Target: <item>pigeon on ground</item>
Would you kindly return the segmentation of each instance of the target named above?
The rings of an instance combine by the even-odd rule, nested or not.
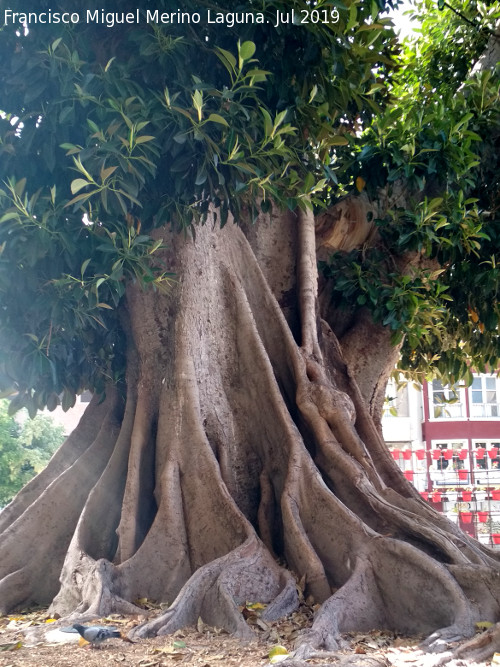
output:
[[[121,635],[120,631],[117,628],[109,626],[85,626],[78,624],[73,624],[73,627],[81,636],[84,639],[92,645],[96,645],[102,643],[102,642],[112,638],[119,638],[130,643],[135,643],[126,637]]]

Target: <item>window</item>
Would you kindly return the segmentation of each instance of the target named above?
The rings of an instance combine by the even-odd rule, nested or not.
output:
[[[475,483],[485,485],[489,484],[498,485],[500,482],[500,441],[478,441],[474,440],[471,447],[474,451],[473,459]]]
[[[457,442],[441,442],[433,443],[433,447],[437,450],[441,450],[442,454],[440,458],[433,457],[436,463],[436,468],[439,470],[459,470],[464,468],[464,460],[469,454],[461,455],[460,452],[466,452],[463,441]]]
[[[500,416],[499,401],[499,394],[497,384],[497,377],[489,375],[481,375],[479,376],[474,376],[472,385],[470,389],[471,417],[481,417],[488,418]]]
[[[500,470],[500,442],[496,441],[473,441],[474,457],[474,468],[477,470]]]
[[[440,380],[434,380],[430,386],[431,416],[436,419],[446,418],[451,419],[461,418],[464,414],[463,407],[463,402],[460,389],[458,385],[448,386],[443,386]]]
[[[467,447],[467,441],[435,441],[433,440],[431,444],[431,463],[429,471],[430,477],[433,484],[441,486],[455,486],[466,485],[470,483],[469,464],[469,453]]]

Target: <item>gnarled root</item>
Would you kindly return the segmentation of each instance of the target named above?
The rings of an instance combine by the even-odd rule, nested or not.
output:
[[[484,632],[458,647],[453,653],[453,658],[457,658],[464,659],[468,661],[479,662],[489,660],[495,652],[500,652],[500,623],[497,623]]]
[[[299,606],[294,579],[284,570],[276,577],[277,566],[257,539],[251,538],[240,547],[231,553],[200,568],[185,585],[169,609],[159,617],[135,628],[131,636],[141,638],[150,636],[168,634],[187,625],[195,625],[199,617],[218,627],[224,628],[242,638],[251,638],[253,634],[238,608],[248,600],[258,600],[269,603],[262,617],[272,621],[294,611]]]

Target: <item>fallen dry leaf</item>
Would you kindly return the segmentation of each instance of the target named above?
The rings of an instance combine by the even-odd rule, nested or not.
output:
[[[5,644],[0,645],[0,651],[12,651],[20,649],[22,647],[22,643],[23,642],[19,641],[15,643]]]
[[[269,661],[268,654],[274,645],[281,645],[290,654],[293,649],[295,636],[311,627],[313,609],[303,603],[299,609],[280,621],[266,622],[269,629],[264,631],[256,623],[259,610],[254,610],[254,615],[249,623],[257,636],[254,642],[244,643],[219,629],[208,626],[200,619],[196,627],[179,630],[168,637],[158,637],[141,640],[132,645],[114,641],[107,642],[98,649],[82,651],[75,643],[63,647],[39,643],[28,647],[24,641],[20,651],[2,653],[0,664],[5,667],[4,662],[8,662],[11,667],[82,667],[111,667],[115,664],[127,667],[172,667],[177,664],[195,667],[262,667]],[[344,667],[361,666],[374,667],[376,661],[381,665],[384,661],[393,667],[432,667],[433,663],[424,660],[428,657],[417,648],[422,637],[399,637],[392,632],[344,633],[343,638],[351,649],[342,650],[337,657],[322,655],[310,659],[307,664],[313,667],[324,665],[327,657],[331,665],[339,665],[339,655],[354,661]],[[57,630],[53,625],[44,625],[49,616],[46,610],[38,610],[25,615],[20,613],[18,621],[10,621],[8,617],[0,617],[0,638],[3,643],[16,643],[20,638],[25,627],[30,631],[43,630],[44,635]],[[113,624],[123,629],[137,624],[140,618],[112,615],[107,618]],[[159,609],[151,613],[153,617],[162,613]],[[368,654],[355,653],[357,647]],[[369,642],[380,647],[375,649],[368,646]],[[500,667],[500,661],[493,664]],[[479,667],[488,667],[482,663]]]

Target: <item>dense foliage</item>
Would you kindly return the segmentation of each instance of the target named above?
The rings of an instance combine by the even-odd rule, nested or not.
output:
[[[377,221],[380,241],[372,248],[333,257],[324,269],[327,275],[334,277],[338,300],[352,309],[353,304],[370,309],[376,320],[393,329],[395,344],[405,336],[401,366],[412,374],[431,373],[450,379],[471,378],[471,365],[481,371],[497,368],[500,353],[497,255],[500,230],[500,86],[499,69],[471,74],[500,17],[500,3],[465,3],[461,8],[468,16],[459,15],[448,9],[441,13],[433,2],[419,4],[420,36],[403,46],[398,73],[390,89],[394,99],[358,138],[349,158],[341,158],[345,182],[362,184],[375,200],[383,189],[394,197],[393,204]]]
[[[0,507],[8,503],[14,496],[32,477],[43,469],[52,455],[64,440],[64,430],[62,426],[58,425],[47,415],[37,415],[33,420],[20,413],[18,420],[8,414],[8,401],[4,398],[0,403]]]
[[[241,5],[221,1],[210,11],[263,13],[266,23],[214,24],[147,23],[143,15],[149,8],[177,12],[175,2],[141,3],[141,22],[115,25],[81,21],[77,24],[7,25],[0,31],[0,106],[4,111],[0,124],[0,306],[0,386],[18,391],[11,408],[69,407],[82,389],[103,390],[107,380],[120,381],[124,371],[122,331],[117,310],[130,279],[153,289],[167,289],[172,276],[161,260],[162,237],[154,230],[166,225],[191,234],[212,204],[223,226],[231,212],[237,220],[254,218],[259,209],[313,205],[318,209],[365,188],[375,198],[381,186],[401,184],[410,194],[402,208],[389,211],[378,221],[382,243],[362,256],[331,260],[327,271],[335,277],[338,298],[372,309],[375,317],[407,337],[406,364],[425,369],[438,360],[441,370],[461,371],[467,355],[497,363],[497,305],[486,313],[482,304],[497,301],[494,259],[496,212],[487,207],[493,192],[483,182],[497,172],[486,137],[498,120],[496,78],[486,75],[478,82],[461,83],[488,37],[465,24],[462,48],[454,52],[444,40],[457,16],[444,17],[443,30],[425,37],[427,48],[407,47],[398,57],[395,37],[383,12],[392,2],[317,2],[327,21],[300,23],[311,12],[311,3],[253,0]],[[437,262],[436,268],[404,271],[396,258],[416,251]],[[65,2],[64,11],[77,11],[83,18],[93,3]],[[462,359],[434,353],[455,346],[464,340]],[[182,11],[206,13],[208,4],[185,2]],[[276,24],[276,12],[289,16],[293,8],[297,24]],[[484,24],[493,25],[497,3],[485,12]],[[134,2],[120,3],[119,13],[136,10]],[[456,291],[463,274],[472,290]],[[12,2],[12,11],[29,11],[23,3]],[[480,5],[470,4],[469,13],[478,15]],[[64,9],[57,1],[49,6],[53,12]],[[47,2],[38,2],[36,12],[48,8]]]
[[[230,210],[239,218],[243,209],[255,214],[256,198],[265,211],[275,202],[294,208],[321,188],[330,176],[327,157],[334,154],[333,146],[347,143],[343,125],[362,115],[369,118],[374,108],[372,85],[377,67],[390,68],[385,24],[374,22],[380,8],[351,7],[337,15],[338,22],[275,28],[271,20],[277,12],[308,8],[307,3],[266,2],[263,6],[252,2],[252,10],[263,10],[271,23],[239,25],[237,32],[224,26],[168,27],[151,23],[113,26],[79,24],[63,30],[58,26],[31,26],[26,36],[18,27],[5,27],[1,35],[2,58],[6,65],[0,76],[0,98],[7,114],[2,124],[1,162],[2,192],[0,291],[5,316],[2,320],[2,385],[19,390],[14,406],[26,405],[31,412],[44,405],[55,406],[61,394],[64,408],[72,404],[75,393],[87,387],[100,391],[106,379],[118,380],[123,370],[115,309],[130,279],[161,289],[169,281],[168,268],[154,264],[154,254],[162,244],[150,236],[154,228],[168,223],[186,230],[205,213],[210,202],[217,207],[223,225]],[[219,8],[236,12],[245,8],[222,3]],[[84,11],[82,2],[64,9]],[[175,9],[171,2],[158,3],[164,9]],[[120,5],[120,12],[132,9],[131,3]],[[183,9],[193,12],[197,7],[188,3]]]

